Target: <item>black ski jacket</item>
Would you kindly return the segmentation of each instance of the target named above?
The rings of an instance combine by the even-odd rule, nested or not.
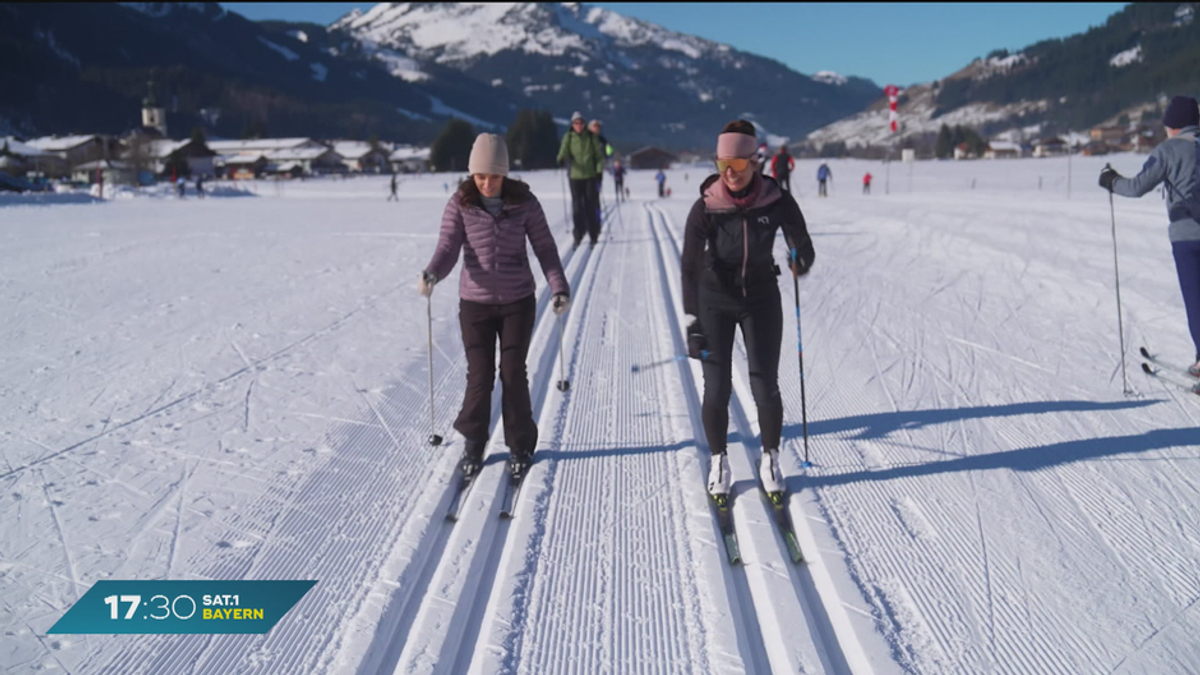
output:
[[[776,284],[780,269],[773,260],[776,231],[782,228],[788,248],[797,250],[798,273],[803,276],[811,268],[815,255],[804,217],[793,197],[781,190],[773,178],[761,176],[755,179],[762,181],[752,204],[744,208],[736,205],[716,173],[701,183],[701,194],[688,216],[681,259],[683,304],[685,313],[698,316],[698,291],[700,283],[706,283],[725,292],[748,298],[766,283]]]

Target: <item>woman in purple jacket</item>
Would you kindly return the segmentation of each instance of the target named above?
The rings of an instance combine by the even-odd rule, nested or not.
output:
[[[570,289],[542,207],[525,183],[507,178],[509,162],[504,138],[486,133],[476,137],[469,159],[470,179],[463,181],[444,209],[438,245],[431,260],[421,275],[417,289],[423,295],[430,296],[436,283],[451,273],[462,251],[464,262],[460,278],[460,323],[468,367],[466,393],[454,427],[466,439],[460,467],[465,475],[472,475],[480,469],[489,432],[491,395],[495,377],[495,344],[499,337],[503,421],[511,471],[519,476],[531,463],[539,432],[532,415],[526,361],[535,322],[535,283],[525,245],[528,238],[554,295],[552,305],[555,314],[564,315],[570,304]]]

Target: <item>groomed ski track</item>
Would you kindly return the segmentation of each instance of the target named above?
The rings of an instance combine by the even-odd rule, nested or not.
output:
[[[563,253],[575,296],[565,327],[565,372],[572,385],[567,393],[558,392],[557,327],[544,302],[531,351],[531,391],[541,433],[538,453],[510,521],[497,518],[506,454],[497,424],[484,470],[471,493],[459,522],[434,538],[412,594],[399,597],[394,620],[383,622],[360,672],[426,673],[573,672],[892,673],[891,664],[873,664],[865,659],[855,629],[874,634],[866,607],[857,607],[859,627],[848,615],[833,579],[846,582],[845,571],[829,573],[810,528],[800,536],[812,552],[806,566],[792,564],[756,483],[754,465],[758,446],[731,445],[738,498],[733,507],[745,564],[729,566],[704,487],[708,456],[700,418],[700,368],[690,361],[632,374],[629,365],[666,359],[684,350],[679,315],[679,246],[661,210],[628,203],[608,210],[601,244]],[[742,411],[748,385],[739,380],[735,397],[736,430],[743,439],[756,433]],[[804,518],[797,504],[792,518]]]

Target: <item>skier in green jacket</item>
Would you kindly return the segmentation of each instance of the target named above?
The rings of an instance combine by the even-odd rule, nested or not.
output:
[[[574,225],[574,245],[578,247],[585,233],[589,235],[593,247],[599,238],[600,228],[598,194],[595,189],[595,183],[598,176],[602,174],[604,166],[604,151],[597,136],[588,131],[584,118],[580,112],[575,112],[571,119],[571,128],[564,136],[557,158],[560,164],[569,159],[570,165],[569,173]]]

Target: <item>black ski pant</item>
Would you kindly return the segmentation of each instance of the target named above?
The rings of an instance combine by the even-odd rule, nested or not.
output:
[[[778,378],[783,325],[781,298],[777,283],[773,279],[755,287],[749,297],[741,297],[741,289],[731,290],[708,280],[700,282],[698,317],[705,335],[710,356],[702,365],[704,388],[702,411],[703,424],[711,452],[717,455],[726,451],[730,399],[732,390],[732,359],[736,328],[740,326],[748,357],[751,390],[757,410],[763,449],[779,449],[781,439],[783,410]]]
[[[785,176],[780,177],[777,181],[782,191],[791,195],[790,176],[785,175]]]
[[[532,294],[513,303],[493,305],[460,300],[460,322],[467,363],[467,384],[462,406],[453,427],[468,441],[485,443],[489,436],[492,392],[496,373],[496,340],[500,342],[500,378],[502,385],[502,416],[506,443],[512,452],[532,453],[537,443],[538,430],[532,415],[526,361],[535,323],[536,297]]]
[[[827,188],[825,180],[819,180],[818,183],[819,183],[818,190],[818,195],[823,197],[827,195]]]
[[[569,183],[572,196],[572,203],[575,243],[579,243],[586,233],[593,241],[598,239],[600,232],[598,191],[597,193],[595,178],[578,179],[572,178]]]
[[[615,186],[616,196],[616,201],[624,201],[624,186],[623,179],[616,179],[614,182]]]

